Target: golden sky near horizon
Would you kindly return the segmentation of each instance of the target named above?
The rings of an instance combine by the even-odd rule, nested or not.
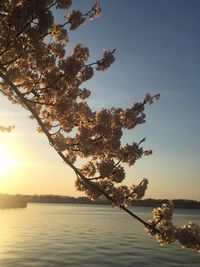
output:
[[[49,144],[45,136],[35,130],[35,124],[32,120],[21,115],[17,115],[15,120],[17,123],[17,127],[10,133],[0,133],[0,193],[19,194],[53,194],[73,196],[77,196],[84,195],[74,189],[74,182],[76,177],[72,170],[65,164],[62,161],[53,149]],[[178,198],[199,199],[198,190],[195,186],[191,184],[191,189],[188,190],[189,186],[185,179],[181,183],[181,192],[178,180],[174,180],[174,184],[169,183],[168,174],[165,169],[170,163],[165,162],[165,158],[159,160],[159,164],[157,165],[158,156],[153,154],[151,157],[144,158],[136,162],[135,166],[129,170],[127,167],[127,184],[131,184],[133,182],[139,183],[142,178],[145,177],[149,178],[149,185],[145,197],[160,198]],[[21,127],[26,125],[26,127]]]

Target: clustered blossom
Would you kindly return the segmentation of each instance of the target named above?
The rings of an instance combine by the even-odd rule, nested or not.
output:
[[[84,14],[80,11],[72,10],[64,17],[68,19],[61,24],[57,24],[54,19],[54,6],[59,9],[68,9],[72,5],[72,0],[58,0],[54,1],[40,0],[23,1],[13,0],[2,0],[0,12],[0,90],[12,103],[21,105],[31,111],[31,118],[36,119],[39,124],[38,131],[45,133],[50,143],[66,163],[75,171],[77,178],[75,185],[77,189],[92,199],[98,199],[102,194],[113,202],[114,206],[123,208],[135,200],[143,197],[149,181],[145,177],[138,185],[134,184],[130,186],[122,184],[126,178],[125,167],[134,165],[136,161],[142,157],[151,155],[152,150],[144,150],[141,146],[142,141],[123,144],[122,137],[125,130],[131,130],[145,122],[145,107],[147,103],[152,104],[155,99],[159,101],[160,93],[152,96],[148,93],[142,102],[136,102],[130,107],[124,109],[120,108],[108,108],[97,111],[93,111],[86,102],[92,91],[83,87],[83,83],[92,78],[95,69],[99,71],[104,71],[115,61],[114,50],[104,50],[102,59],[86,64],[89,58],[89,49],[80,43],[76,45],[71,53],[67,50],[68,38],[68,29],[75,30],[88,19],[94,19],[100,15],[101,9],[98,0],[90,11]],[[199,227],[192,223],[182,227],[175,227],[172,223],[172,205],[166,204],[154,210],[154,216],[148,225],[148,232],[156,237],[159,243],[166,244],[178,240],[182,246],[199,251]],[[13,127],[6,127],[0,126],[0,131],[10,131]],[[83,166],[78,165],[78,158],[84,161]]]
[[[146,94],[145,99],[145,101],[149,103],[151,105],[153,103],[153,99],[151,95],[150,94]]]
[[[153,212],[153,216],[155,220],[160,222],[161,224],[164,221],[171,221],[172,219],[172,214],[173,206],[174,205],[166,203],[168,204],[162,204],[162,206],[154,209]]]
[[[130,186],[131,187],[125,185],[121,185],[113,187],[111,192],[110,194],[113,200],[113,206],[121,207],[125,206],[123,207],[129,206],[132,201],[140,199],[143,197],[147,188],[148,180],[144,178],[138,185],[134,185]]]
[[[90,66],[86,66],[81,72],[79,76],[80,80],[83,82],[84,82],[92,78],[94,73],[93,68]]]
[[[65,55],[66,49],[64,44],[62,43],[57,43],[55,42],[51,44],[50,43],[49,47],[52,52],[53,53],[60,58],[63,58]]]
[[[130,196],[130,191],[128,187],[124,185],[120,185],[122,186],[115,187],[112,194],[111,195],[114,201],[113,202],[113,206],[118,206],[116,207],[124,206],[128,206],[129,202],[130,204],[129,194]]]
[[[73,50],[73,57],[77,58],[82,61],[87,61],[89,57],[89,50],[88,48],[83,46],[84,45],[80,43],[76,45]]]
[[[159,100],[160,100],[160,96],[161,98],[160,93],[156,93],[155,96],[156,99]]]
[[[97,168],[100,174],[100,176],[104,178],[105,177],[109,176],[112,172],[115,166],[114,166],[115,164],[113,160],[106,160],[108,161],[103,161],[99,163],[97,163]]]
[[[152,155],[153,151],[151,150],[147,150],[143,151],[143,155],[145,156],[148,156]]]
[[[147,190],[148,181],[145,177],[140,183],[139,185],[132,185],[131,188],[131,194],[134,198],[134,199],[138,200],[136,199],[141,199],[145,194],[146,188]]]
[[[115,183],[119,183],[123,182],[126,176],[124,168],[121,166],[116,166],[109,176],[111,180],[115,182]]]
[[[99,190],[95,188],[96,186],[100,187],[94,182],[87,183],[86,181],[83,181],[79,179],[77,179],[75,183],[75,188],[76,186],[77,190],[84,192],[88,195],[90,199],[95,200],[99,198],[102,194]]]
[[[67,9],[70,8],[71,4],[72,6],[72,1],[70,0],[59,0],[55,1],[57,2],[57,8],[63,9]]]
[[[89,14],[90,19],[95,19],[100,16],[101,12],[101,8],[99,2],[100,1],[96,1],[96,2],[91,11],[90,16]]]
[[[96,168],[93,162],[89,162],[85,164],[82,166],[82,174],[87,177],[93,177],[96,173]]]
[[[162,204],[162,206],[157,208],[153,210],[153,220],[149,220],[148,222],[150,227],[146,228],[148,233],[151,235],[155,235],[156,238],[158,242],[162,245],[169,244],[173,242],[178,241],[181,245],[184,248],[191,249],[195,251],[200,252],[200,228],[197,224],[190,222],[186,225],[184,225],[180,227],[175,226],[172,222],[172,212],[173,206],[170,202],[166,204]],[[157,230],[156,232],[155,230],[155,226]]]
[[[81,89],[79,91],[79,97],[83,100],[87,99],[90,95],[91,94],[90,90],[89,90],[85,88]]]
[[[156,234],[156,238],[161,245],[168,244],[169,244],[175,241],[175,228],[171,220],[172,220],[173,204],[171,203],[164,203],[166,204],[162,204],[162,206],[154,209],[153,212],[153,216],[155,224],[158,226],[160,233],[158,233]]]
[[[153,96],[149,95],[151,94],[146,94],[144,101],[147,103],[149,103],[150,106],[153,102],[154,97],[157,101],[158,100],[160,99],[160,93],[157,93]]]
[[[123,127],[126,129],[132,129],[139,124],[143,124],[145,121],[144,107],[143,103],[137,102],[130,108],[127,108],[122,114],[123,123]]]
[[[159,245],[164,245],[173,243],[175,240],[175,232],[176,228],[175,227],[172,223],[171,221],[165,221],[165,222],[159,225],[159,229],[160,233],[157,233],[156,236],[157,241],[161,244]]]
[[[175,235],[177,239],[183,248],[187,248],[190,249],[195,250],[200,253],[200,228],[197,224],[190,222],[188,224],[183,226],[176,229],[176,231]]]
[[[115,59],[114,54],[113,56],[113,52],[108,49],[106,50],[104,50],[103,55],[103,56],[102,60],[98,61],[97,64],[96,70],[100,71],[104,71],[109,68],[112,63],[114,63]]]
[[[70,24],[70,30],[74,30],[78,28],[80,25],[84,23],[86,19],[83,15],[81,11],[78,11],[74,10],[72,11],[66,15],[66,17],[68,20]]]
[[[71,56],[59,62],[59,66],[62,71],[64,71],[65,75],[65,79],[66,78],[68,82],[73,81],[77,76],[80,71],[81,71],[82,67],[82,63],[77,59]]]
[[[63,28],[62,25],[58,25],[54,24],[52,27],[52,33],[51,33],[53,38],[56,40],[60,41],[63,40],[67,41],[68,40],[67,37],[67,33],[66,29]]]

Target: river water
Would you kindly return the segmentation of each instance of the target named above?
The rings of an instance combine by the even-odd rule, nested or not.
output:
[[[174,266],[183,267],[200,267],[200,254],[186,250],[180,248],[179,244],[175,244],[162,247],[151,237],[146,234],[143,226],[121,210],[109,206],[68,204],[64,205],[56,204],[28,204],[27,208],[21,209],[0,210],[0,267],[37,267],[61,267],[65,266],[74,267],[103,267],[107,266],[112,267],[170,267]],[[199,224],[200,222],[200,210],[175,209],[174,221],[179,225],[183,224],[191,220]],[[151,208],[139,207],[135,207],[133,212],[145,219],[151,216]]]

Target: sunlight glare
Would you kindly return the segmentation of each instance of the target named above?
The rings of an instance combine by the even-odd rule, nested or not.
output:
[[[4,175],[6,172],[14,168],[19,166],[19,162],[12,157],[12,156],[5,147],[1,144],[0,145],[0,176]]]

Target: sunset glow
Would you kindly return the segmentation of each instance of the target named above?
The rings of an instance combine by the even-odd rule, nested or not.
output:
[[[2,176],[8,171],[19,166],[20,164],[17,160],[12,157],[12,156],[5,147],[1,144],[0,145],[0,177]]]

